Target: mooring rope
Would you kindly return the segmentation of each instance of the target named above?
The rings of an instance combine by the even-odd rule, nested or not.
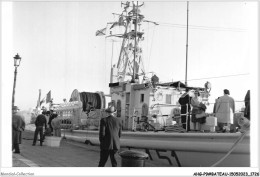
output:
[[[227,155],[231,155],[230,154],[242,140],[249,131],[246,131],[241,134],[241,135],[236,141],[230,149],[225,156],[222,157],[222,158],[212,165],[209,167],[215,167],[219,164],[225,159],[227,159],[225,158],[229,156]]]

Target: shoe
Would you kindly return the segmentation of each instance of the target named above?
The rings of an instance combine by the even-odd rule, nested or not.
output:
[[[42,146],[42,143],[40,143],[40,146]]]
[[[35,144],[32,144],[32,146],[35,146]]]
[[[20,153],[20,151],[16,151],[13,153]]]

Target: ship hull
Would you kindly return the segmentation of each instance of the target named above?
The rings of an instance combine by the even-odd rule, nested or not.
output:
[[[138,149],[143,150],[150,154],[150,159],[158,158],[163,159],[171,165],[169,166],[196,167],[209,167],[218,162],[221,158],[227,154],[237,140],[243,134],[237,133],[178,133],[156,132],[123,132],[121,139],[121,148]],[[229,156],[216,166],[223,167],[250,167],[250,136],[246,135],[236,146]],[[79,141],[92,145],[99,146],[98,131],[75,130],[71,131],[63,130],[63,135],[68,139]]]

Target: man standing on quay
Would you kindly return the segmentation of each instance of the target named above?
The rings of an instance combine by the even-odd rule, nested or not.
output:
[[[14,153],[20,153],[19,144],[21,144],[22,135],[22,131],[24,131],[25,127],[24,117],[20,114],[18,114],[19,108],[17,106],[13,106],[12,111],[13,109],[12,116],[12,150],[15,150]]]
[[[45,126],[45,131],[47,128],[47,121],[45,116],[46,112],[47,111],[43,111],[42,114],[38,115],[35,122],[36,130],[35,128],[34,137],[33,144],[31,145],[35,146],[37,140],[38,134],[39,132],[40,134],[40,146],[42,146],[43,138],[43,126]]]
[[[101,119],[100,124],[99,134],[100,146],[101,151],[100,152],[100,156],[99,167],[104,167],[108,159],[108,156],[110,156],[112,167],[117,167],[117,163],[114,155],[120,148],[120,140],[121,134],[122,124],[121,120],[117,118],[113,115],[116,111],[114,106],[112,105],[105,110],[108,114],[108,116],[104,118]]]

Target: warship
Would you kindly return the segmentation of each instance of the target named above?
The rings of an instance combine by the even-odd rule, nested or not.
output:
[[[205,105],[209,105],[209,99],[211,87],[209,82],[205,83],[202,87],[193,87],[187,85],[187,79],[184,84],[180,81],[170,82],[160,82],[159,77],[154,73],[145,71],[143,63],[143,52],[142,43],[144,40],[145,30],[141,28],[143,23],[159,24],[150,20],[146,20],[141,11],[143,3],[140,4],[132,2],[121,2],[122,12],[112,14],[118,17],[117,21],[107,23],[107,27],[97,31],[95,36],[104,36],[107,38],[116,38],[121,41],[120,53],[116,63],[111,64],[111,71],[109,87],[111,92],[108,95],[101,91],[91,92],[73,90],[68,102],[61,103],[53,107],[62,123],[62,131],[64,137],[92,145],[99,145],[98,132],[100,119],[106,116],[105,109],[107,106],[107,96],[110,100],[109,105],[114,105],[117,111],[115,116],[122,120],[123,124],[123,133],[121,139],[121,146],[131,149],[142,149],[148,154],[151,161],[153,158],[150,152],[155,151],[158,157],[168,161],[172,166],[185,167],[212,167],[216,166],[229,167],[250,167],[250,136],[248,132],[249,122],[240,114],[234,122],[234,126],[243,129],[243,131],[234,131],[234,133],[216,133],[217,119],[214,115],[207,114],[206,122],[202,128],[204,132],[195,132],[190,119],[191,112],[181,113],[181,106],[178,101],[188,87],[190,91],[191,97],[195,90],[200,92],[201,100]],[[186,118],[186,127],[180,121],[183,116]],[[116,32],[115,28],[120,28],[121,33]],[[188,32],[188,23],[187,25],[187,34]]]

